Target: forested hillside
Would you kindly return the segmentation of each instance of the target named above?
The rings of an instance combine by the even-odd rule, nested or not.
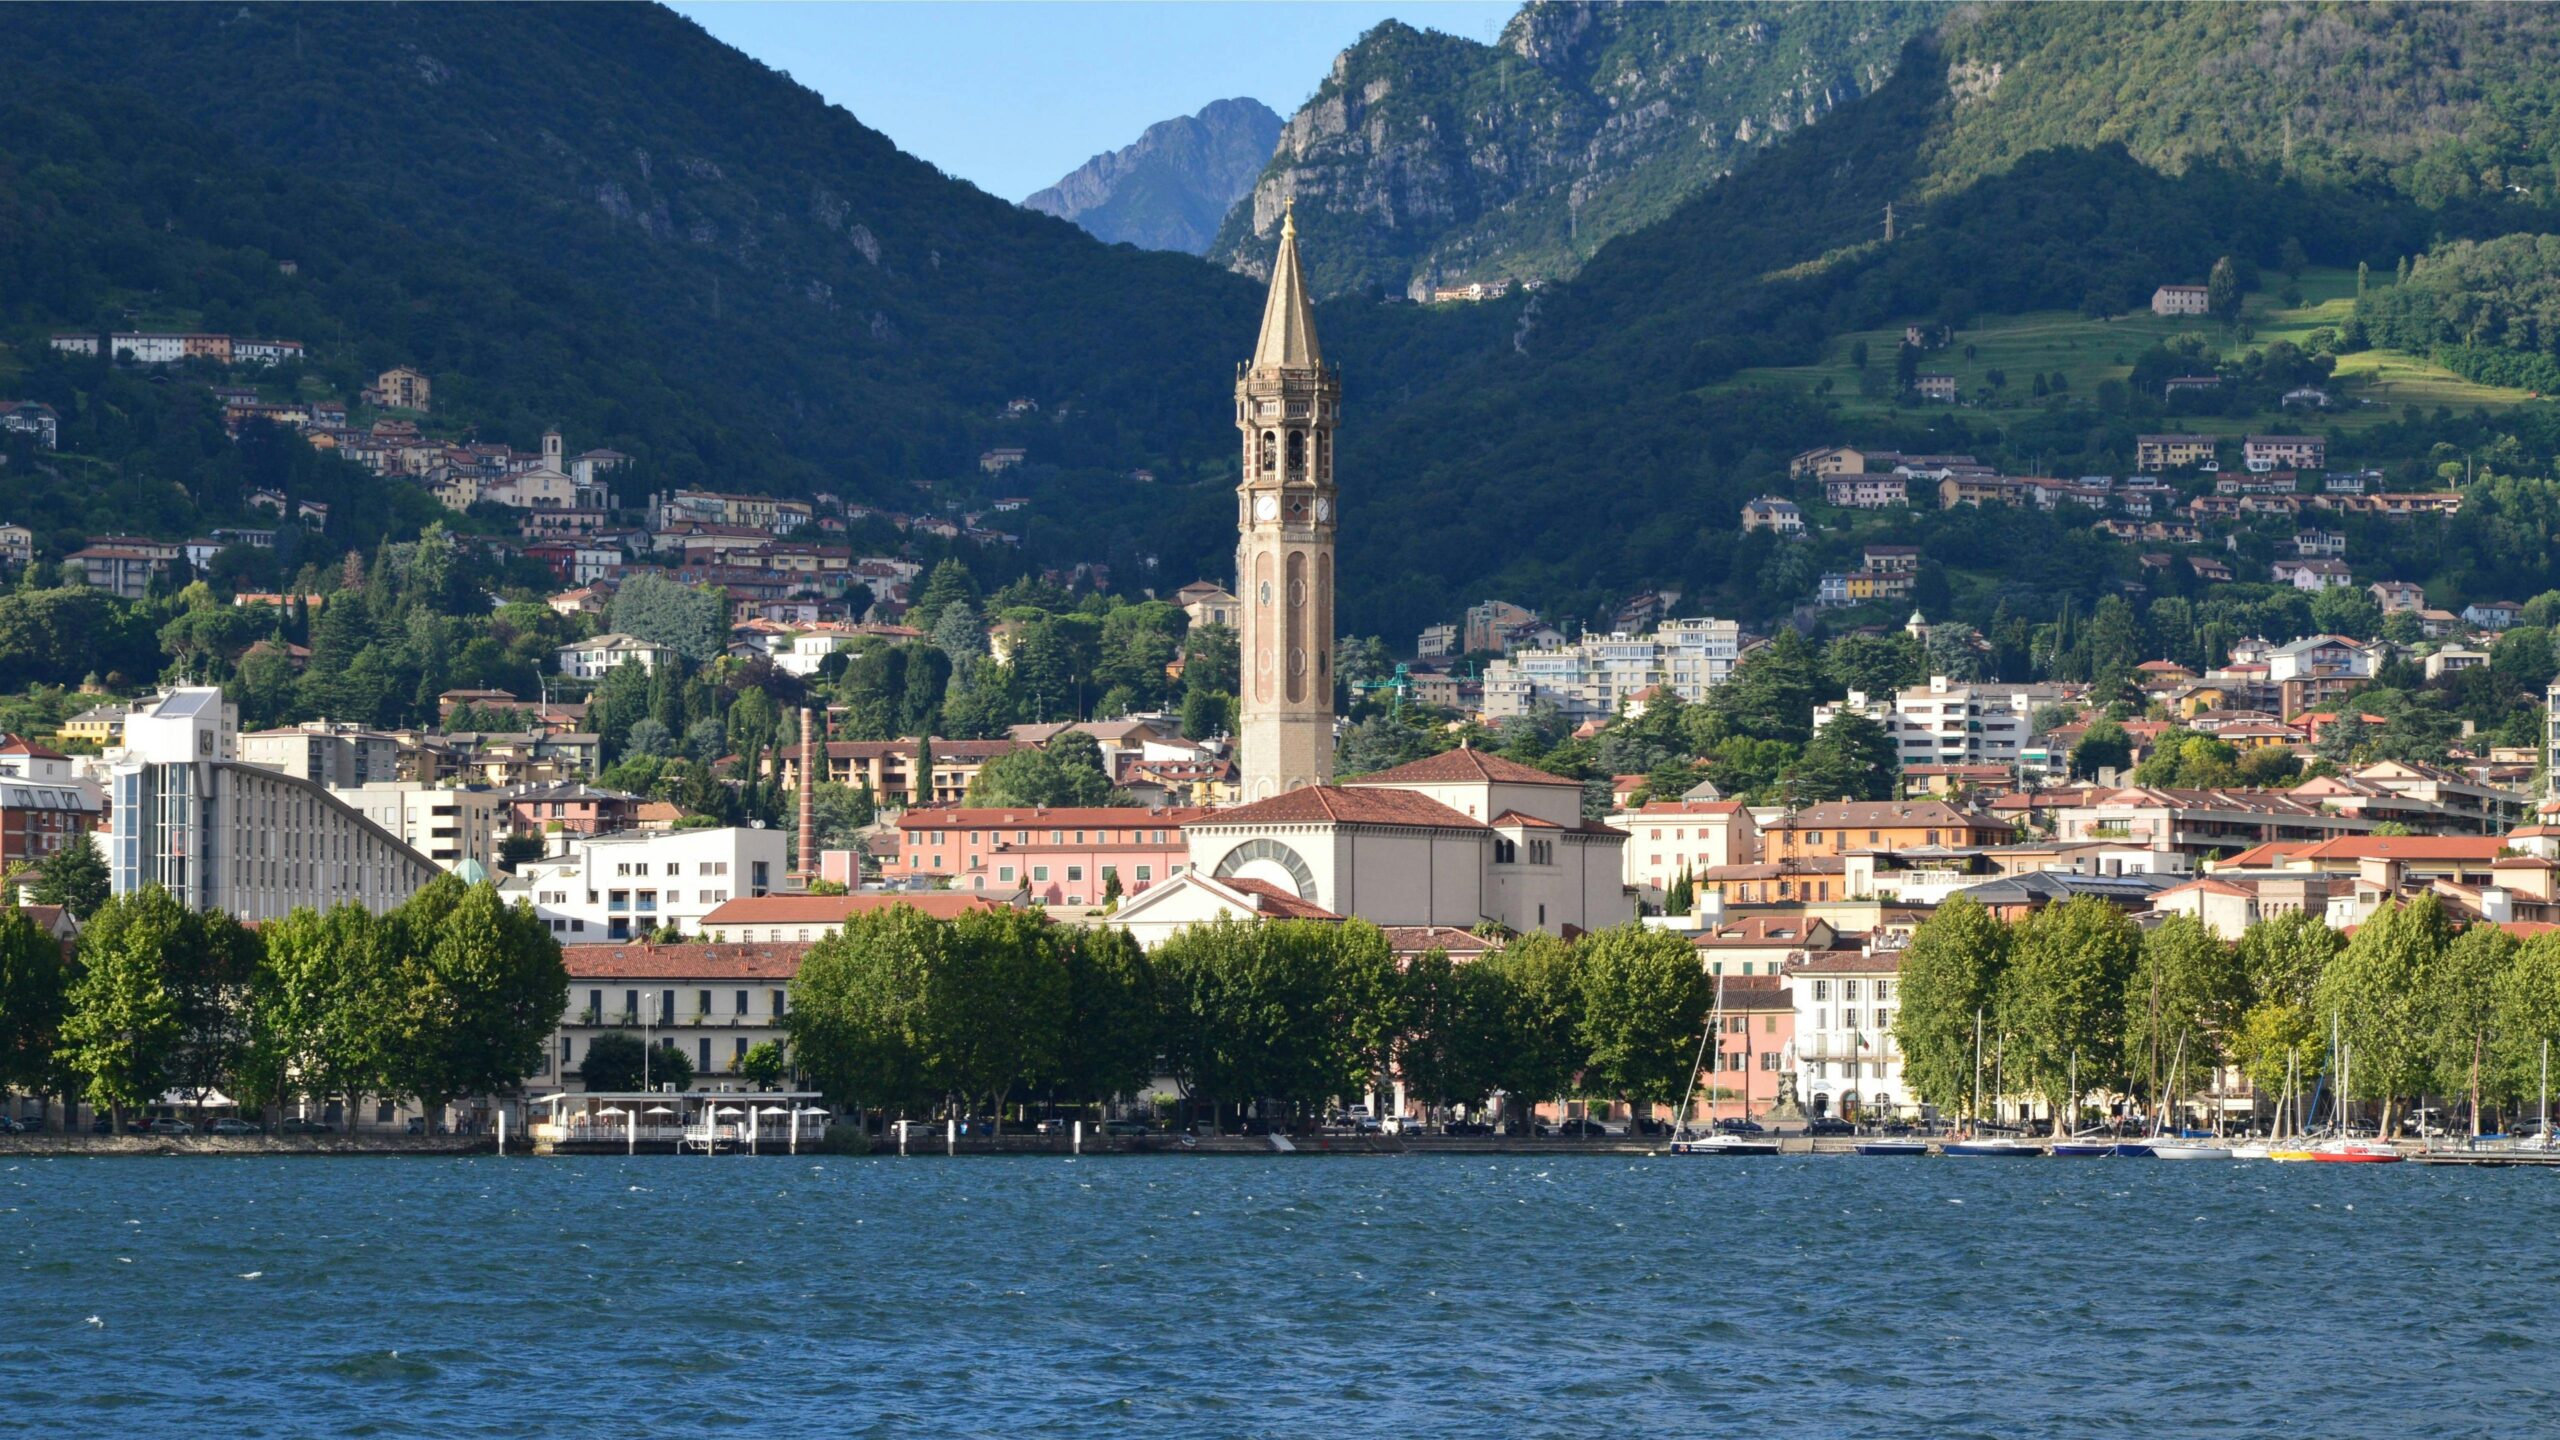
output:
[[[1224,362],[1250,344],[1255,289],[1184,258],[1110,250],[1074,228],[951,181],[808,91],[717,43],[674,13],[653,6],[85,6],[22,10],[1,200],[30,221],[0,246],[25,279],[0,297],[20,340],[43,327],[153,321],[296,324],[327,364],[418,366],[451,387],[455,408],[526,444],[544,421],[622,443],[674,480],[841,487],[858,494],[971,466],[1007,398],[1031,396],[1046,407],[1034,458],[1059,465],[1171,465],[1223,453]]]

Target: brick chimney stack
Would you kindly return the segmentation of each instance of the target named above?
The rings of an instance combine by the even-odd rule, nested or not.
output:
[[[815,727],[811,709],[804,705],[798,712],[800,739],[800,778],[798,802],[798,837],[800,869],[804,879],[816,879],[820,873],[818,858],[815,851],[814,790],[822,775],[815,767]]]

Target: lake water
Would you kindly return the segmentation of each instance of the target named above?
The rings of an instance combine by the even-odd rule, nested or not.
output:
[[[0,1433],[33,1435],[1618,1436],[2517,1436],[2560,1428],[2547,1345],[2560,1330],[2560,1173],[2363,1167],[1831,1158],[1738,1161],[1579,1157],[826,1159],[48,1159],[0,1157]]]

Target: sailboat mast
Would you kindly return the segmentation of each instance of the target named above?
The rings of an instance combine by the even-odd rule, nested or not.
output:
[[[1978,1133],[1980,1124],[1981,1096],[1981,1079],[1983,1044],[1983,1011],[1977,1008],[1976,1049],[1973,1082],[1973,1091],[1970,1113],[1973,1130]]]

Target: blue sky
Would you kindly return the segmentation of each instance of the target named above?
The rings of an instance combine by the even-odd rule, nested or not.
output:
[[[1283,0],[1019,3],[775,3],[769,0],[674,5],[717,38],[792,76],[915,154],[997,195],[1016,200],[1053,182],[1096,153],[1129,144],[1149,123],[1193,112],[1215,99],[1251,95],[1286,116],[1314,91],[1339,51],[1386,18],[1491,42],[1518,4],[1480,0]]]

